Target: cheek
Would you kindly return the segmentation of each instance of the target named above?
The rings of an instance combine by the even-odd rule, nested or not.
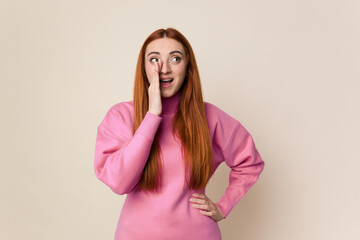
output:
[[[185,65],[181,64],[182,65],[178,65],[174,67],[174,69],[176,72],[176,74],[182,77],[185,77],[187,68],[186,67]]]

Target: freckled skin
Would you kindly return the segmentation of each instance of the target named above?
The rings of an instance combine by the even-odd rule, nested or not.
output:
[[[156,80],[160,77],[165,76],[169,76],[174,79],[171,86],[167,88],[160,87],[162,97],[170,97],[177,93],[181,87],[185,78],[187,70],[187,57],[184,48],[181,43],[173,39],[169,38],[161,38],[153,41],[149,43],[146,49],[145,54],[145,70],[150,86],[152,83],[152,81]],[[169,54],[173,51],[178,51],[183,54],[177,53]],[[160,54],[154,54],[147,55],[152,52],[157,52]],[[159,68],[157,70],[157,63]]]

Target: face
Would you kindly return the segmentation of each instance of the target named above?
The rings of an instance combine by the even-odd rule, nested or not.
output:
[[[159,69],[160,89],[162,97],[170,97],[177,93],[181,87],[185,78],[187,70],[186,61],[186,54],[183,45],[179,42],[173,39],[169,38],[161,38],[153,41],[149,43],[146,49],[145,54],[145,71],[150,85],[152,81],[155,73],[154,74],[155,63],[159,64]],[[173,79],[171,83],[161,82],[166,79]]]

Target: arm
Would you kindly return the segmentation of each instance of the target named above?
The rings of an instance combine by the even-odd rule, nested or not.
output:
[[[222,152],[226,163],[231,169],[229,176],[229,186],[226,188],[225,193],[221,198],[217,204],[226,219],[233,207],[234,207],[258,179],[264,167],[264,162],[256,148],[252,137],[246,129],[238,122],[237,122],[228,143]]]
[[[120,195],[128,193],[132,191],[141,178],[143,170],[148,159],[153,141],[159,125],[162,119],[160,116],[147,112],[135,134],[131,136],[133,130],[129,128],[128,120],[117,111],[111,108],[107,113],[104,119],[97,128],[97,136],[95,150],[95,155],[94,168],[96,177],[112,189],[112,191]]]

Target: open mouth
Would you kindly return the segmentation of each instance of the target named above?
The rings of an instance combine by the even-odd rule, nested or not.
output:
[[[159,83],[170,83],[174,80],[172,79],[164,79],[159,81],[161,82]]]

